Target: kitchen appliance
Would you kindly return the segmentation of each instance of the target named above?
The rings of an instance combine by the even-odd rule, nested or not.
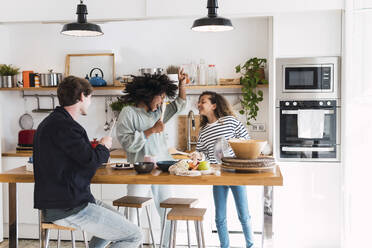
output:
[[[90,77],[89,81],[91,85],[96,87],[101,86],[106,86],[107,84],[107,82],[103,79],[104,77],[103,71],[99,68],[93,68],[90,72]],[[101,77],[97,76],[99,75],[97,74],[96,73],[94,77],[92,77],[92,73],[96,70],[97,70],[101,73]]]
[[[326,99],[339,98],[340,94],[339,79],[339,57],[310,57],[308,58],[283,58],[277,59],[277,82],[279,86],[276,91],[277,97],[279,99],[308,99],[321,98]]]
[[[53,73],[53,71],[51,68],[48,73],[40,73],[40,85],[43,87],[56,87],[58,84],[62,82],[62,73]]]
[[[164,69],[162,68],[140,68],[139,71],[140,76],[151,75],[159,75],[163,74]]]
[[[277,153],[280,161],[340,161],[340,105],[338,99],[330,99],[326,100],[279,100],[277,108],[276,121],[276,145]],[[301,138],[299,134],[299,123],[298,116],[302,110],[309,110],[321,115],[324,114],[324,125],[321,136]]]

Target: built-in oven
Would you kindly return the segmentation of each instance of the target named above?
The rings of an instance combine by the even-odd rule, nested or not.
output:
[[[337,98],[339,95],[338,77],[339,69],[339,57],[310,57],[308,58],[281,58],[277,59],[277,78],[279,87],[277,87],[277,98],[281,99],[318,98]]]
[[[340,161],[340,109],[339,100],[335,99],[324,99],[320,100],[277,100],[277,117],[277,136],[276,147],[279,160],[286,161],[300,161],[304,160],[315,161]],[[319,130],[314,130],[319,133],[313,136],[300,137],[299,132],[309,131],[305,129],[319,128]],[[319,120],[313,119],[304,125],[299,121],[307,121],[302,119],[304,112],[307,114],[314,114]],[[313,125],[320,121],[323,121],[322,125]],[[301,119],[298,118],[301,113]]]

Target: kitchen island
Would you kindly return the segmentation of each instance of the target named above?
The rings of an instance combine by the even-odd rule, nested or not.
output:
[[[263,208],[264,218],[262,232],[262,247],[271,247],[273,235],[272,228],[272,222],[273,214],[272,210],[273,198],[273,186],[283,186],[283,178],[279,167],[277,166],[272,170],[260,173],[237,173],[230,171],[221,170],[221,175],[205,175],[194,177],[185,177],[172,175],[155,169],[149,174],[138,174],[133,170],[116,170],[104,167],[98,169],[92,180],[92,184],[158,184],[181,185],[258,185],[264,187],[263,194]],[[18,235],[17,212],[17,183],[34,183],[34,177],[33,172],[27,171],[25,166],[23,166],[0,173],[0,182],[9,183],[9,247],[14,248],[18,248]],[[220,170],[220,165],[213,165],[216,170]]]

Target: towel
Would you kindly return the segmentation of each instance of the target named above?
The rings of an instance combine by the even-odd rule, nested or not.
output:
[[[324,126],[324,117],[325,115],[324,110],[316,109],[306,109],[302,110],[298,110],[298,117],[297,121],[298,127],[298,137],[301,138],[309,138],[307,139],[316,138],[323,138]]]

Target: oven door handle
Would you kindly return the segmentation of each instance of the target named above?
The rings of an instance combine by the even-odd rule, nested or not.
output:
[[[282,110],[282,114],[289,114],[298,115],[298,110]],[[324,110],[324,114],[334,114],[334,110]]]
[[[288,147],[284,146],[283,148],[282,146],[282,151],[295,152],[307,152],[305,151],[312,152],[332,152],[336,149],[333,147]]]

